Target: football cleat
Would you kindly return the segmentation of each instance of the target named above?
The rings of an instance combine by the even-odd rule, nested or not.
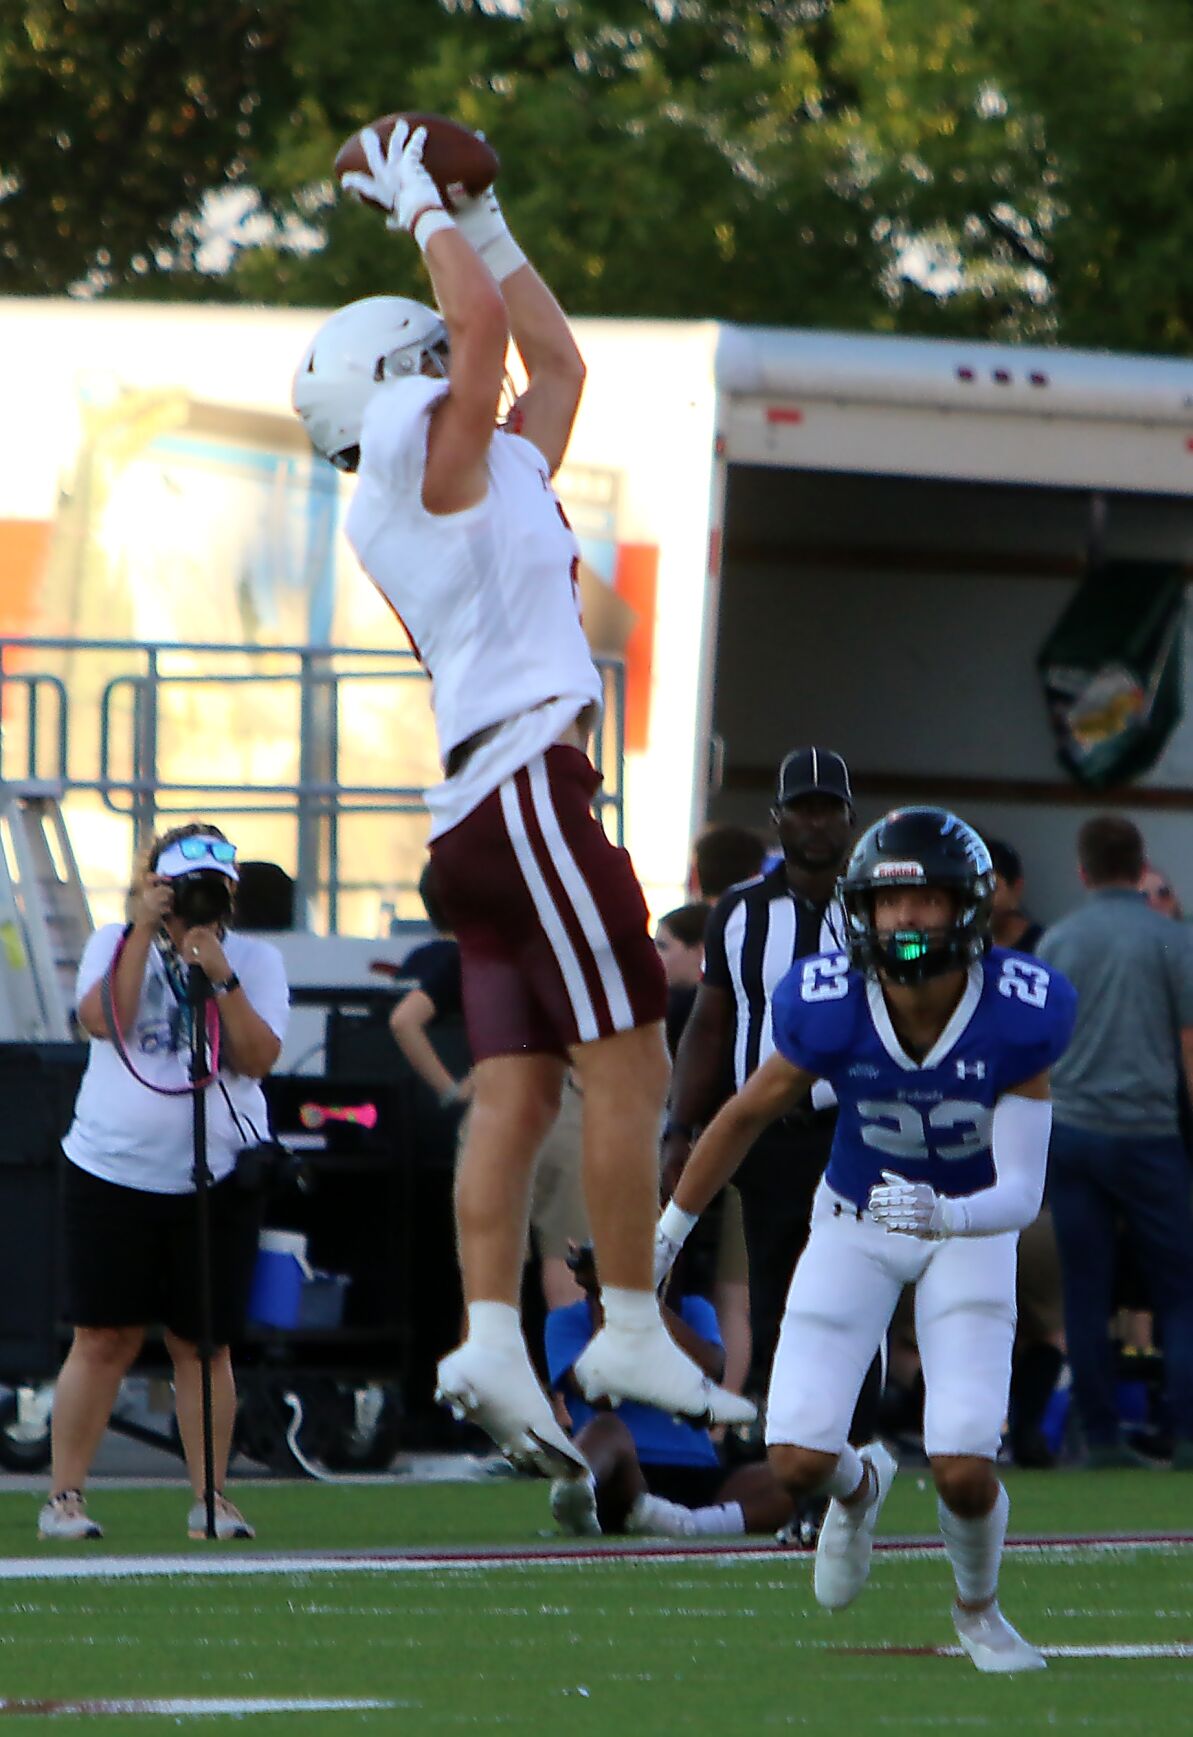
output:
[[[522,1344],[509,1348],[484,1345],[468,1340],[438,1363],[436,1400],[449,1407],[458,1419],[466,1419],[485,1431],[517,1470],[552,1478],[590,1476],[587,1463],[559,1426]]]
[[[952,1615],[956,1632],[963,1648],[981,1673],[1004,1674],[1044,1669],[1048,1663],[1041,1652],[1027,1641],[1005,1620],[996,1601],[979,1612],[964,1611],[954,1604]]]
[[[713,1383],[677,1345],[659,1319],[648,1327],[616,1330],[604,1326],[577,1359],[573,1370],[584,1396],[591,1401],[606,1399],[614,1406],[629,1400],[652,1406],[680,1419],[703,1426],[750,1423],[757,1413],[752,1402]]]
[[[591,1475],[587,1478],[558,1478],[551,1484],[549,1500],[552,1514],[560,1529],[577,1537],[594,1537],[602,1535],[602,1531],[597,1512],[595,1481]]]
[[[884,1502],[898,1468],[896,1460],[880,1442],[861,1448],[859,1457],[873,1479],[873,1491],[870,1501],[863,1507],[850,1508],[834,1497],[820,1528],[814,1567],[814,1593],[819,1604],[833,1610],[845,1608],[855,1599],[867,1580],[870,1568],[875,1528]]]

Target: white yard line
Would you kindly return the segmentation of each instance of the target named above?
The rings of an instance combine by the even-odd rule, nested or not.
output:
[[[207,1578],[362,1573],[391,1575],[573,1567],[580,1563],[656,1562],[662,1564],[705,1562],[719,1566],[764,1561],[800,1569],[810,1566],[811,1553],[779,1549],[770,1544],[744,1547],[691,1546],[660,1542],[629,1546],[588,1547],[557,1545],[517,1550],[506,1547],[468,1551],[441,1550],[225,1554],[213,1555],[199,1548],[185,1555],[105,1556],[41,1556],[0,1560],[0,1582],[64,1580],[95,1581],[140,1578]],[[1142,1535],[1008,1540],[1008,1554],[1099,1555],[1155,1551],[1170,1552],[1193,1548],[1191,1534]],[[940,1554],[938,1539],[880,1541],[875,1548],[893,1560],[914,1560]]]
[[[187,1716],[241,1716],[248,1714],[328,1711],[389,1710],[402,1705],[415,1707],[418,1703],[400,1703],[386,1699],[256,1698],[197,1698],[44,1700],[0,1699],[0,1713],[21,1716],[87,1716],[129,1714]]]

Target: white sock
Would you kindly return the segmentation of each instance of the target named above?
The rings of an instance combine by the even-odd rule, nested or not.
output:
[[[999,1569],[1009,1516],[1009,1500],[1005,1488],[1000,1483],[997,1499],[990,1513],[982,1518],[975,1519],[958,1517],[938,1498],[939,1525],[947,1554],[953,1569],[959,1599],[967,1604],[980,1604],[993,1598],[996,1593]]]
[[[674,1537],[690,1536],[694,1534],[693,1511],[683,1505],[644,1491],[637,1496],[627,1516],[626,1531]]]
[[[653,1291],[642,1291],[605,1285],[600,1292],[606,1324],[616,1330],[647,1330],[661,1322],[658,1301]]]
[[[735,1501],[693,1509],[691,1515],[694,1532],[699,1535],[743,1535],[746,1530],[744,1514],[740,1504]]]
[[[468,1339],[489,1348],[513,1350],[524,1349],[519,1312],[513,1305],[490,1300],[480,1300],[468,1304]]]
[[[845,1444],[832,1473],[823,1487],[829,1494],[839,1499],[847,1498],[855,1494],[865,1472],[865,1467],[853,1445]],[[867,1504],[863,1502],[857,1511],[862,1511]]]

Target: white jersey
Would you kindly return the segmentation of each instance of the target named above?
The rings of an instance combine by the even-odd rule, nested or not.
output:
[[[153,1193],[184,1194],[193,1188],[193,1109],[191,1095],[163,1096],[133,1078],[110,1040],[93,1037],[72,1124],[62,1144],[69,1160],[98,1178]],[[157,946],[150,947],[135,1024],[123,1041],[136,1072],[157,1086],[177,1089],[188,1083],[190,1052],[185,1024]],[[268,1131],[267,1107],[260,1081],[220,1068],[220,1080],[206,1089],[207,1155],[212,1178],[218,1181],[232,1170],[237,1149]],[[290,1001],[281,954],[271,943],[231,931],[223,938],[222,947],[252,1006],[280,1040],[285,1035]],[[88,940],[77,972],[77,1001],[107,972],[123,930],[113,923],[96,931]],[[223,1090],[241,1121],[238,1130]]]
[[[470,758],[460,774],[426,793],[433,818],[432,837],[457,823],[516,770],[543,751],[585,707],[600,705],[602,687],[581,626],[576,581],[579,547],[552,488],[548,464],[533,442],[499,429],[489,443],[487,496],[475,506],[447,516],[428,513],[421,500],[430,413],[449,383],[421,378],[390,383],[374,393],[364,417],[357,489],[347,517],[346,533],[363,567],[399,617],[431,678],[439,751],[444,764],[452,749],[483,730],[504,726]]]

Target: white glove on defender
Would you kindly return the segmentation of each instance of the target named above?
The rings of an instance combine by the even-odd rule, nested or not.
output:
[[[654,1286],[657,1293],[668,1278],[675,1261],[697,1219],[697,1215],[685,1212],[672,1201],[666,1205],[656,1226],[654,1245]]]
[[[374,128],[363,129],[360,138],[369,171],[347,171],[342,178],[342,185],[374,201],[389,212],[387,228],[409,232],[424,251],[431,235],[454,224],[444,208],[439,190],[422,161],[427,129],[420,127],[411,135],[407,122],[399,120],[394,127],[385,150]]]
[[[927,1183],[909,1181],[895,1173],[883,1170],[883,1184],[872,1187],[867,1204],[872,1219],[890,1232],[897,1232],[931,1240],[939,1239],[955,1233],[961,1223],[954,1202],[939,1194]]]

